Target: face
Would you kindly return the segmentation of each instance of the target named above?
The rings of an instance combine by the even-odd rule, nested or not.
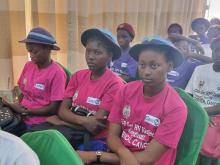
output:
[[[125,47],[125,48],[129,46],[129,45],[132,40],[132,38],[126,30],[117,30],[117,39],[118,43],[122,48]]]
[[[168,34],[174,33],[181,34],[181,30],[179,26],[171,26],[168,30]]]
[[[161,88],[164,84],[166,80],[167,73],[171,70],[171,63],[168,63],[166,58],[164,54],[151,50],[145,50],[141,52],[139,56],[138,67],[139,75],[140,77],[143,81],[145,85],[145,86],[154,88],[155,90],[155,86],[157,88]]]
[[[211,48],[212,50],[212,58],[214,62],[214,64],[220,66],[220,41],[216,41],[218,42],[215,42]]]
[[[31,62],[32,60],[35,64],[39,64],[39,65],[43,64],[50,59],[50,53],[51,49],[47,46],[46,46],[39,44],[26,43],[26,48],[27,50],[30,54]]]
[[[206,33],[207,29],[205,25],[205,24],[202,23],[198,23],[196,24],[194,29],[196,33],[200,35],[204,35]]]
[[[190,49],[188,42],[184,40],[182,40],[174,43],[175,45],[183,54],[188,53],[189,53]]]
[[[209,28],[209,29],[207,33],[207,34],[208,39],[211,43],[212,39],[216,38],[216,35],[217,37],[220,33],[220,28],[211,28],[213,27]]]
[[[98,71],[98,70],[106,68],[107,64],[111,61],[112,55],[111,53],[107,52],[107,50],[101,45],[103,44],[99,42],[101,41],[92,40],[90,41],[88,41],[86,45],[86,51],[85,55],[87,64],[90,70],[94,71]]]

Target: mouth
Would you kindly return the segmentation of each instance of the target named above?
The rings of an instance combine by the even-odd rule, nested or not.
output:
[[[145,78],[141,80],[145,83],[152,83],[153,81],[153,79],[152,79]]]
[[[92,63],[87,63],[87,64],[89,68],[93,68],[96,67],[96,64]]]

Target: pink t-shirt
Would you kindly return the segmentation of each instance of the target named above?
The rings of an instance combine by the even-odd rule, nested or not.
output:
[[[130,83],[129,83],[120,90],[115,97],[111,112],[108,119],[112,123],[116,123],[120,124],[122,129],[121,140],[124,146],[125,146],[132,151],[141,151],[145,150],[150,142],[153,138],[162,144],[168,147],[168,149],[162,156],[154,165],[173,165],[175,160],[177,146],[183,130],[187,115],[187,110],[186,106],[174,89],[167,84],[162,91],[158,94],[152,97],[148,97],[144,96],[143,91],[143,87],[144,85],[142,81],[135,81]]]
[[[31,61],[26,63],[20,77],[18,81],[18,84],[22,92],[23,96],[23,98],[21,102],[21,105],[29,109],[33,109],[42,107],[50,104],[51,101],[54,101],[63,100],[64,93],[65,91],[66,75],[64,71],[56,62],[52,61],[51,66],[50,64],[47,68],[41,69],[39,69],[37,65]],[[29,116],[24,119],[24,120],[26,124],[36,124],[44,122],[46,118],[46,116]]]
[[[95,80],[90,79],[91,75],[91,71],[87,69],[84,70],[81,70],[72,75],[72,76],[66,89],[64,98],[72,98],[72,105],[73,107],[78,106],[82,107],[86,109],[94,114],[99,110],[102,109],[107,111],[111,111],[110,110],[112,106],[114,95],[115,95],[117,90],[123,85],[122,80],[111,71],[107,68],[105,72],[99,79]],[[106,135],[106,130],[104,130],[94,138],[97,138],[95,139],[101,138],[105,138],[107,134]]]

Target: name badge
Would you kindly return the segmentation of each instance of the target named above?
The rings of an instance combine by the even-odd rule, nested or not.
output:
[[[127,63],[121,63],[121,67],[126,68],[127,67]]]
[[[144,121],[152,125],[157,127],[158,126],[160,125],[160,119],[157,118],[153,116],[147,114],[145,117],[145,120]]]
[[[45,90],[45,85],[43,84],[37,83],[33,86],[36,88],[40,90]]]
[[[101,102],[100,99],[96,98],[88,97],[87,99],[87,103],[94,105],[100,105]]]

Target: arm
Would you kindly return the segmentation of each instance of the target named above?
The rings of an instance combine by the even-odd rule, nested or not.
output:
[[[206,107],[205,109],[207,112],[209,116],[216,115],[220,114],[220,105],[214,105],[216,106]]]
[[[200,55],[196,53],[188,52],[190,53],[184,54],[187,56],[185,57],[192,58],[196,59],[207,64],[210,63],[211,63],[213,62],[212,58],[202,55]]]
[[[148,150],[145,150],[141,152],[135,152],[134,154],[136,158],[139,162],[142,165],[153,165],[156,160],[159,160],[162,155],[167,151],[168,147],[164,146],[166,145],[161,144],[154,139],[150,142],[150,143],[147,149]]]
[[[108,145],[111,150],[118,155],[118,156],[120,160],[120,164],[123,165],[139,165],[139,163],[134,154],[123,145],[120,139],[121,133],[122,132],[121,127],[119,124],[110,123],[109,130],[109,132],[107,140]]]
[[[62,103],[58,112],[58,114],[59,118],[71,124],[81,126],[90,132],[94,134],[97,134],[105,128],[105,123],[106,117],[104,116],[106,111],[102,110],[99,110],[95,116],[88,116],[90,117],[81,116],[77,115],[70,111],[71,106],[72,102],[72,101],[69,97],[68,99],[64,99]]]
[[[7,106],[9,107],[16,112],[21,113],[27,115],[43,116],[44,115],[51,115],[56,113],[61,101],[54,101],[49,104],[49,105],[41,107],[42,108],[31,109],[27,109],[19,104],[18,102],[14,103],[10,103],[5,99],[3,99],[3,103]]]

